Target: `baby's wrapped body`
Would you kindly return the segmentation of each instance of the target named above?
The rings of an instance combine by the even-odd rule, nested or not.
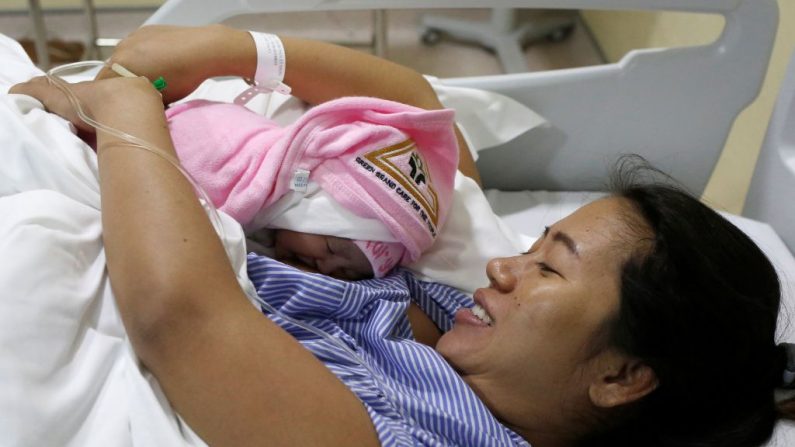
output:
[[[426,110],[377,98],[349,97],[327,102],[311,109],[293,124],[284,127],[239,105],[196,100],[174,106],[166,112],[173,141],[181,162],[204,189],[217,208],[232,216],[250,233],[266,228],[276,230],[273,240],[277,257],[298,262],[323,273],[349,279],[371,276],[381,277],[397,265],[417,260],[433,243],[448,214],[458,160],[458,149],[454,132],[452,110]]]
[[[385,277],[352,283],[300,271],[276,261],[251,254],[248,258],[248,274],[260,297],[282,312],[333,335],[334,340],[341,340],[347,348],[292,324],[277,315],[267,315],[310,351],[360,399],[372,421],[382,446],[433,445],[479,446],[530,446],[527,442],[496,418],[472,388],[438,352],[416,340],[406,311],[412,302],[421,308],[439,329],[446,332],[452,328],[457,310],[475,305],[472,298],[452,287],[418,280],[407,270],[397,269]]]

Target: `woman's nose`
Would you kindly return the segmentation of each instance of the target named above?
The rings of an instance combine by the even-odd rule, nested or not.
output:
[[[491,284],[491,286],[503,292],[509,292],[515,287],[517,279],[516,274],[517,263],[515,258],[494,258],[488,262],[486,272]]]

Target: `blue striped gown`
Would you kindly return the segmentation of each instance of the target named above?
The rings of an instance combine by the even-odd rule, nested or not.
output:
[[[267,315],[297,339],[330,369],[365,405],[383,446],[530,446],[522,438],[499,422],[460,377],[435,350],[415,341],[405,313],[412,299],[426,312],[442,331],[450,330],[456,309],[474,304],[471,298],[450,287],[418,280],[409,272],[399,270],[384,278],[351,282],[338,280],[318,274],[307,273],[268,258],[251,254],[248,258],[248,273],[260,297],[284,314],[302,321],[333,335],[349,349],[343,348],[277,316]]]

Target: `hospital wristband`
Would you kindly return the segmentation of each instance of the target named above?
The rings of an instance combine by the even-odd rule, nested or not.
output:
[[[283,80],[285,71],[285,54],[282,42],[276,35],[265,33],[248,31],[255,43],[257,55],[257,66],[254,80],[260,83],[265,83],[274,80],[281,82]]]
[[[235,98],[233,103],[244,105],[259,94],[270,93],[274,91],[287,95],[291,92],[291,88],[282,82],[284,78],[286,66],[286,59],[284,47],[279,37],[272,34],[248,31],[254,41],[257,54],[257,65],[254,80],[244,79],[251,86]]]

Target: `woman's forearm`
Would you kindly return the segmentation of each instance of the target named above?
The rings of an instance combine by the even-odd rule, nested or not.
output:
[[[407,67],[355,50],[323,42],[286,37],[282,37],[286,54],[287,66],[285,82],[292,87],[295,95],[308,102],[314,104],[345,96],[368,96],[386,99],[427,109],[443,108],[434,91],[421,74]]]
[[[149,310],[156,310],[157,306],[150,306],[147,301],[156,299],[159,294],[189,293],[195,278],[205,275],[232,284],[234,279],[223,250],[195,197],[192,187],[170,163],[149,152],[132,147],[126,142],[104,132],[98,132],[97,139],[104,235],[108,267],[120,306],[135,306],[134,312],[123,313],[143,320],[147,319]],[[94,109],[95,118],[107,125],[149,142],[171,157],[176,157],[169,135],[162,104],[158,95],[150,86],[144,84],[137,92],[113,92]],[[188,269],[183,264],[186,260],[208,258],[212,262],[203,262]]]
[[[210,25],[201,27],[149,26],[137,30],[121,42],[110,59],[110,63],[117,62],[137,74],[153,79],[163,75],[169,85],[164,91],[165,102],[172,102],[185,96],[206,79],[219,76],[237,76],[253,79],[257,68],[257,53],[254,41],[248,32],[222,25]],[[286,70],[285,83],[291,86],[294,95],[311,104],[316,104],[344,96],[372,96],[401,102],[423,108],[433,109],[442,107],[432,88],[420,74],[413,70],[390,61],[337,45],[311,40],[280,36],[286,52]],[[116,76],[111,70],[105,68],[99,78]]]
[[[294,339],[251,306],[238,285],[226,255],[190,185],[172,165],[147,151],[131,148],[115,137],[99,132],[98,145],[104,242],[110,279],[124,323],[137,354],[162,385],[172,405],[209,445],[253,446],[258,445],[377,445],[377,436],[361,402],[330,371]],[[160,99],[145,80],[129,80],[146,92],[110,98],[93,110],[96,120],[150,142],[174,156]]]
[[[237,76],[254,79],[257,66],[257,53],[254,41],[248,32],[221,25],[211,25],[202,27],[149,26],[141,28],[122,41],[111,58],[111,62],[117,62],[136,73],[154,79],[163,75],[169,85],[163,92],[165,102],[170,103],[186,96],[208,78],[219,76]],[[422,75],[411,69],[389,61],[351,49],[323,42],[281,36],[286,54],[286,72],[284,81],[292,88],[293,95],[311,104],[316,104],[344,96],[371,96],[395,101],[427,109],[437,109],[442,107],[434,91]],[[457,130],[459,146],[460,170],[479,182],[477,170],[465,142]],[[116,76],[107,68],[98,77]]]
[[[407,67],[358,51],[336,45],[310,40],[282,37],[285,49],[287,64],[285,81],[292,89],[294,95],[311,104],[316,104],[344,96],[368,96],[386,99],[430,110],[444,108],[434,90],[421,74]],[[455,128],[459,149],[459,170],[481,185],[481,180],[473,158],[461,133]]]
[[[318,41],[281,36],[286,58],[285,83],[291,87],[293,95],[311,104],[317,104],[345,96],[370,96],[394,101],[429,110],[444,108],[434,90],[421,74],[412,69],[366,53],[337,45]],[[218,53],[219,64],[210,64],[214,70],[208,76],[234,75],[254,79],[257,58],[255,45],[248,32],[217,25],[210,28],[226,46],[227,50]],[[481,180],[473,158],[461,133],[455,128],[459,149],[459,170],[481,185]]]
[[[345,96],[371,96],[395,101],[428,109],[437,109],[442,107],[435,93],[423,76],[410,68],[355,50],[333,44],[312,40],[280,36],[286,54],[286,70],[284,82],[291,87],[293,95],[311,104],[317,104]],[[248,32],[213,24],[209,29],[218,34],[217,64],[211,64],[212,70],[207,73],[212,76],[233,75],[254,79],[257,58],[256,47]],[[219,50],[222,41],[225,51]]]

